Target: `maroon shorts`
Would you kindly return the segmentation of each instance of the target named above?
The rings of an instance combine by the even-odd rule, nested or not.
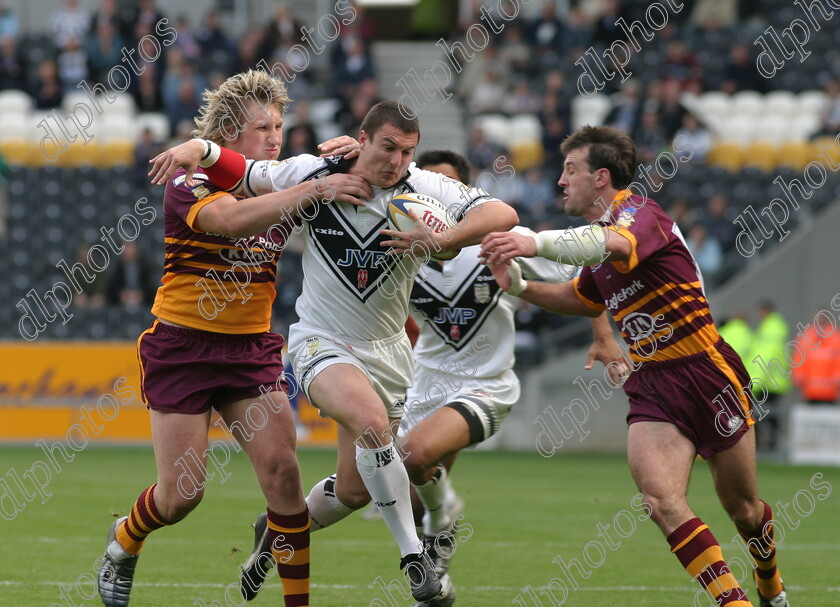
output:
[[[151,328],[142,334],[138,340],[138,356],[140,364],[142,398],[149,408],[156,411],[189,414],[200,414],[230,402],[252,398],[261,396],[260,385],[272,390],[281,389],[288,394],[288,385],[283,374],[282,352],[284,337],[270,332],[244,335],[214,333],[172,326],[155,321]]]
[[[750,379],[741,359],[727,343],[722,340],[707,351],[668,361],[653,361],[644,363],[639,370],[631,374],[623,386],[629,400],[630,408],[627,418],[627,424],[643,421],[667,422],[676,426],[694,445],[697,452],[705,459],[734,445],[754,422],[748,415],[749,402],[746,393],[741,396]]]

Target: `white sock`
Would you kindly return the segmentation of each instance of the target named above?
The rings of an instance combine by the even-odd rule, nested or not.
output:
[[[347,517],[354,510],[341,502],[335,492],[336,475],[334,474],[316,484],[312,489],[306,499],[307,506],[310,514],[311,526],[311,532],[331,525]]]
[[[452,485],[452,480],[447,472],[444,482],[446,498],[445,499],[445,508],[449,511],[455,509],[458,501],[458,496]]]
[[[445,468],[439,464],[437,470],[430,481],[422,485],[414,485],[415,489],[425,507],[426,512],[423,518],[424,532],[427,536],[436,534],[449,528],[452,522],[445,505],[448,482],[448,476]]]
[[[409,483],[407,472],[401,459],[390,443],[386,446],[374,449],[365,449],[356,444],[356,465],[368,491],[400,548],[401,556],[422,552],[422,545],[415,530],[410,500]]]

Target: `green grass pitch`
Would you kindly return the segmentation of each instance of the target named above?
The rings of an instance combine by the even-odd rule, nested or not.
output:
[[[580,607],[710,605],[710,600],[693,602],[697,589],[670,553],[664,539],[651,522],[632,519],[644,515],[630,504],[636,492],[623,455],[556,455],[549,460],[536,455],[493,452],[469,452],[461,455],[453,475],[456,487],[467,503],[450,574],[458,590],[457,606]],[[13,520],[0,520],[0,606],[29,607],[101,605],[92,584],[93,563],[101,554],[112,512],[126,513],[141,490],[155,480],[152,450],[88,448],[54,476],[46,491],[53,494],[45,504],[32,500]],[[209,480],[203,504],[182,523],[153,533],[139,563],[130,607],[189,606],[225,607],[243,604],[233,587],[240,564],[252,547],[251,522],[264,506],[248,461],[240,454],[231,460],[227,481]],[[780,566],[794,607],[835,607],[840,604],[840,469],[823,466],[795,466],[760,463],[759,491],[767,501],[789,503],[779,554]],[[398,551],[382,521],[366,522],[357,515],[312,536],[312,605],[320,607],[394,607],[414,604],[401,596],[395,583],[389,595],[381,587],[401,578]],[[713,495],[707,467],[697,462],[688,501],[709,525],[729,558],[744,554],[732,541],[735,532]],[[305,489],[334,470],[334,452],[304,449],[300,454]],[[19,476],[44,454],[31,448],[0,448],[0,476],[14,467]],[[570,570],[577,587],[566,596],[555,582],[554,602],[544,588],[558,576],[568,589],[574,586],[553,560],[579,560],[587,571]],[[279,582],[272,579],[251,606],[283,605]],[[758,605],[751,581],[748,596]]]

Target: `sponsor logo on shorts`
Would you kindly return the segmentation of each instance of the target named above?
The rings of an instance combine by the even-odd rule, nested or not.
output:
[[[210,192],[206,186],[201,185],[191,189],[194,195],[198,200],[200,200],[210,195]]]
[[[731,432],[735,431],[743,425],[745,419],[735,416],[737,417],[731,417],[728,422],[728,427]]]
[[[320,337],[310,337],[305,342],[305,354],[309,357],[313,356],[319,352],[320,348]]]

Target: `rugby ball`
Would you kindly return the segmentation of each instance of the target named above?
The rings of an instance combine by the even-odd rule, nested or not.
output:
[[[452,226],[456,223],[451,216],[447,208],[438,200],[430,196],[414,193],[407,193],[393,197],[388,208],[388,218],[391,229],[402,231],[409,231],[414,228],[415,222],[409,215],[409,211],[413,212],[419,220],[435,233],[439,233],[444,229]],[[458,254],[459,250],[449,251],[432,251],[430,253],[431,258],[440,261],[452,259]]]

